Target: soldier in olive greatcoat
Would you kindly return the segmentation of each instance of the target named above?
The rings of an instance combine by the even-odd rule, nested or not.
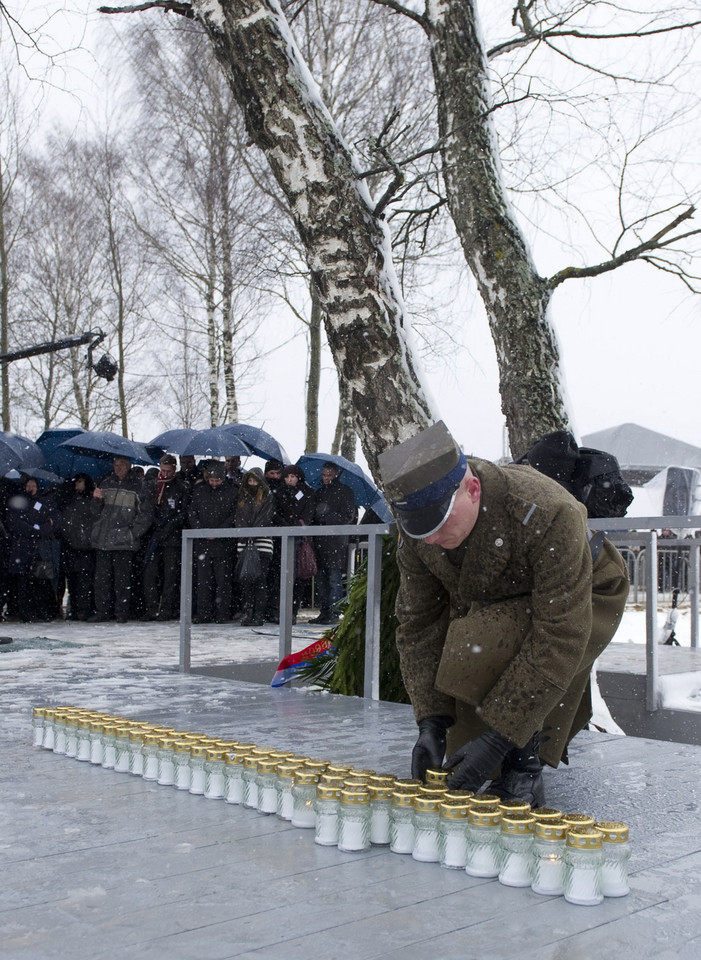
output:
[[[591,719],[590,674],[593,663],[612,638],[622,614],[629,588],[625,565],[616,548],[605,539],[589,545],[585,508],[557,483],[524,464],[499,467],[484,460],[467,460],[442,422],[380,455],[380,470],[402,534],[398,555],[401,577],[396,609],[398,619],[397,640],[403,677],[420,729],[413,755],[413,775],[423,777],[428,766],[441,766],[448,746],[451,787],[476,790],[492,777],[489,791],[543,805],[542,761],[556,767],[566,754],[567,743]]]

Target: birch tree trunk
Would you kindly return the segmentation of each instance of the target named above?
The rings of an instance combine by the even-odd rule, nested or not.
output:
[[[308,376],[306,386],[306,422],[305,453],[317,452],[319,439],[319,401],[321,358],[321,333],[322,309],[314,283],[310,284],[311,308],[308,328],[309,332]]]
[[[9,192],[5,189],[4,162],[0,156],[0,353],[6,354],[9,350],[9,284],[8,247],[5,228],[5,206]],[[11,424],[9,370],[9,364],[0,364],[0,390],[2,409],[2,431],[9,431]]]
[[[327,337],[339,374],[348,383],[363,451],[371,469],[375,474],[377,455],[388,446],[407,438],[433,419],[404,336],[404,314],[396,289],[388,235],[356,170],[353,159],[322,104],[277,5],[271,0],[195,0],[194,7],[205,27],[232,90],[243,111],[249,136],[265,153],[275,177],[288,200],[324,314]]]
[[[552,289],[538,274],[524,238],[515,221],[503,187],[496,138],[490,122],[491,102],[485,56],[480,39],[474,0],[429,0],[423,22],[429,39],[436,87],[444,176],[450,210],[469,267],[474,276],[485,305],[498,360],[502,410],[506,418],[512,454],[519,457],[539,436],[556,429],[567,428],[568,419],[562,392],[558,345],[547,312]]]

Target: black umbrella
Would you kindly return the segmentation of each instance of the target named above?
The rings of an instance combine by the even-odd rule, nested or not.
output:
[[[214,457],[229,456],[242,456],[246,457],[251,455],[252,449],[240,438],[233,434],[227,432],[228,428],[221,426],[198,431],[181,452],[185,455],[194,455]]]
[[[67,440],[61,445],[76,451],[108,460],[118,456],[125,457],[135,463],[147,465],[155,465],[156,461],[147,450],[144,444],[131,440],[118,434],[106,431],[87,431],[77,435],[73,438]]]
[[[23,436],[8,432],[2,432],[0,436],[0,477],[4,475],[12,469],[21,471],[27,468],[42,468],[46,466],[46,459],[41,449],[34,442]]]
[[[178,428],[165,431],[154,438],[146,445],[150,452],[153,452],[152,447],[161,451],[176,454],[184,454],[186,448],[190,442],[200,431],[190,428]]]
[[[221,429],[229,434],[237,437],[244,441],[253,453],[264,459],[276,459],[286,464],[290,463],[289,457],[280,443],[271,435],[261,428],[245,424],[236,423],[225,425]]]

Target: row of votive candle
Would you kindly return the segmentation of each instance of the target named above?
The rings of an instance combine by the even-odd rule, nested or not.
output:
[[[564,814],[554,809],[531,809],[526,802],[502,801],[494,795],[449,791],[445,783],[446,771],[428,771],[426,783],[333,764],[233,740],[223,740],[73,707],[36,707],[33,712],[33,746],[198,795],[276,815],[296,827],[314,829],[315,842],[347,852],[362,852],[375,843],[423,862],[438,862],[448,869],[462,869],[473,877],[496,878],[505,886],[530,887],[535,893],[551,896],[563,895],[571,904],[592,905],[628,894],[629,827],[619,822],[597,822],[586,814]]]

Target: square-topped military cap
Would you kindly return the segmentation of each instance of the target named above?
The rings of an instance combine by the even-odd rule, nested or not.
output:
[[[467,469],[466,458],[443,422],[439,421],[408,440],[383,452],[378,459],[385,494],[391,503],[400,526],[407,535],[414,538],[426,538],[440,528],[450,513],[458,489]]]

